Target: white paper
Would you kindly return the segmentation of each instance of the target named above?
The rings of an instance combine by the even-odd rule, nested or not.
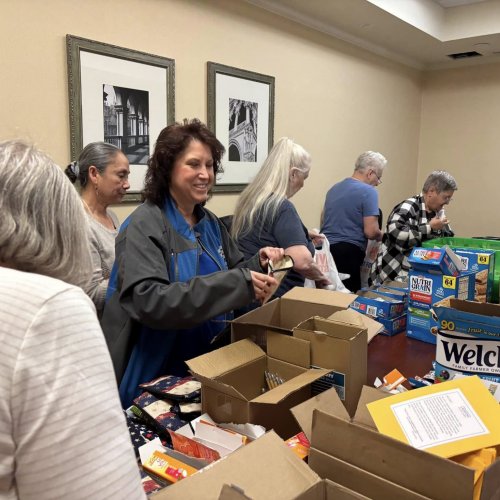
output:
[[[423,449],[471,437],[488,434],[489,431],[472,407],[459,388],[417,398],[392,405],[391,408],[405,435],[410,445],[419,449]]]

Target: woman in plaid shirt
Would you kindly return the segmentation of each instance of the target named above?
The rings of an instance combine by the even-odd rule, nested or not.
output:
[[[394,208],[389,216],[386,229],[378,255],[372,269],[372,278],[375,283],[381,283],[386,280],[404,280],[407,276],[409,268],[408,257],[414,247],[421,246],[424,241],[439,237],[453,236],[454,232],[450,229],[448,220],[442,211],[444,206],[449,204],[458,185],[452,175],[444,171],[434,171],[427,178],[422,189],[422,193],[401,202]]]

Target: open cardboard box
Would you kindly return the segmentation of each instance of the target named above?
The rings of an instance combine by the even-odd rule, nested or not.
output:
[[[354,415],[361,390],[367,379],[367,336],[366,329],[361,325],[356,325],[337,320],[342,319],[348,314],[357,314],[353,311],[341,311],[326,319],[315,317],[311,318],[299,324],[293,331],[293,337],[310,342],[310,360],[311,366],[334,370],[324,378],[332,382],[349,413]]]
[[[182,500],[201,498],[205,500],[218,499],[225,484],[229,483],[234,484],[237,488],[224,488],[227,494],[234,493],[230,498],[275,499],[279,496],[280,500],[294,499],[301,493],[306,491],[320,481],[318,475],[296,456],[274,432],[270,432],[234,452],[226,458],[219,461],[188,478],[165,488],[151,497],[157,500],[166,499],[173,500],[177,499]]]
[[[267,429],[273,429],[285,439],[299,432],[297,424],[290,412],[290,408],[312,397],[311,384],[330,372],[326,369],[310,369],[310,347],[308,342],[296,338],[280,335],[276,344],[268,345],[268,355],[258,346],[248,339],[234,343],[188,361],[187,363],[194,376],[202,382],[202,409],[217,422],[250,423],[262,425]],[[277,374],[286,381],[282,384],[263,393],[266,386],[265,371]]]
[[[335,291],[299,287],[295,287],[280,298],[274,300],[234,320],[231,325],[231,337],[234,342],[248,337],[266,351],[267,345],[267,333],[272,332],[291,335],[294,327],[313,316],[328,318],[333,314],[347,309],[357,296],[353,294],[347,294]],[[383,326],[368,318],[358,320],[364,322],[365,326],[369,331],[369,341]]]
[[[366,407],[367,403],[389,396],[373,388],[365,386],[362,391],[355,416],[351,419],[333,389],[318,395],[291,410],[311,443],[309,466],[322,477],[326,477],[344,486],[376,500],[396,499],[401,500],[413,500],[427,498],[438,500],[473,500],[474,473],[472,469],[436,455],[412,447],[404,443],[379,433]],[[500,499],[500,459],[485,470],[481,500]]]
[[[328,480],[323,480],[304,462],[294,454],[274,432],[270,432],[193,475],[166,488],[151,496],[155,500],[183,500],[201,498],[205,500],[277,500],[341,500],[366,500],[362,496]]]

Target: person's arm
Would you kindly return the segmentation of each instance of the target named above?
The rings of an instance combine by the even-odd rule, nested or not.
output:
[[[42,500],[61,498],[84,500],[89,498],[132,499],[145,499],[135,458],[120,402],[110,358],[93,306],[82,290],[71,287],[48,299],[30,324],[15,366],[10,404],[12,419],[11,429],[16,448],[15,455],[15,485],[18,498]],[[105,451],[103,455],[103,437],[105,442]]]
[[[363,224],[364,234],[367,239],[372,240],[381,241],[383,234],[379,227],[378,220],[378,216],[368,216],[363,218]]]
[[[285,254],[291,256],[294,262],[293,268],[304,277],[315,281],[325,279],[325,277],[315,262],[308,248],[304,245],[296,245],[285,248]]]
[[[109,277],[104,279],[104,274],[102,266],[101,256],[95,240],[93,237],[90,242],[92,269],[92,274],[90,282],[86,286],[84,290],[91,299],[95,306],[98,314],[100,314],[104,308],[105,298],[109,280]]]
[[[121,306],[132,319],[148,327],[159,329],[175,329],[190,328],[213,317],[244,306],[255,298],[254,279],[249,268],[236,268],[203,276],[196,276],[187,282],[171,281],[168,268],[171,264],[170,245],[168,230],[161,231],[163,220],[157,216],[130,221],[125,238],[120,239],[116,248],[121,284],[119,301]],[[271,279],[263,275],[259,275],[259,284]],[[232,257],[229,266],[234,265],[236,259]]]
[[[430,223],[420,224],[418,203],[410,199],[405,201],[395,208],[389,217],[387,224],[387,229],[386,234],[389,241],[403,252],[421,244],[424,236],[431,234],[432,228]]]

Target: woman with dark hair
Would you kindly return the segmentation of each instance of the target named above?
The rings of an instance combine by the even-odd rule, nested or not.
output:
[[[232,318],[232,310],[242,307],[256,299],[263,301],[269,297],[278,282],[266,274],[268,261],[283,258],[283,249],[265,248],[246,262],[219,219],[204,207],[217,173],[221,172],[221,160],[225,148],[199,119],[167,126],[160,134],[149,162],[145,180],[144,201],[123,224],[116,241],[116,259],[111,276],[102,324],[115,369],[123,406],[127,407],[138,393],[138,385],[164,374],[182,375],[187,373],[186,360],[211,350],[211,342]]]
[[[128,181],[129,169],[129,163],[127,158],[120,149],[111,144],[102,142],[94,142],[87,145],[82,151],[77,161],[72,162],[64,171],[72,183],[79,182],[81,198],[86,211],[90,229],[90,243],[92,255],[92,278],[85,290],[94,303],[99,317],[101,317],[110,273],[114,260],[115,239],[119,228],[119,223],[115,214],[109,209],[109,205],[120,203],[130,186]]]

